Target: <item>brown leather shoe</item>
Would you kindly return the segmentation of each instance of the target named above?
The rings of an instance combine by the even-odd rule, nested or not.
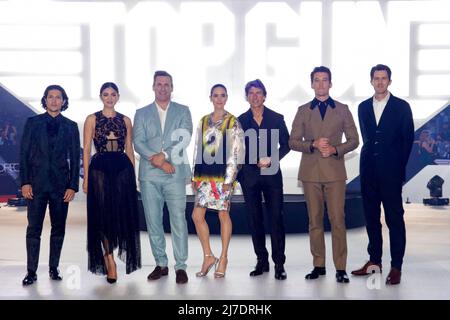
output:
[[[381,273],[382,271],[382,267],[381,263],[379,264],[374,263],[370,261],[368,261],[362,268],[352,271],[351,274],[357,276],[364,276],[375,273]]]
[[[150,280],[155,280],[159,279],[163,276],[167,276],[168,274],[168,267],[164,267],[156,266],[154,270],[148,275],[147,279]]]
[[[389,285],[395,285],[400,283],[401,281],[401,272],[399,269],[392,267],[386,279],[386,284]]]
[[[176,271],[176,283],[179,284],[183,284],[188,282],[188,277],[186,272],[184,271],[186,270],[179,269],[177,270]]]

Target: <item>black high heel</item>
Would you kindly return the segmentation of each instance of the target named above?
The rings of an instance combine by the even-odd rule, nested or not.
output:
[[[109,278],[108,275],[108,265],[109,265],[107,256],[106,255],[104,256],[105,260],[105,266],[107,274],[107,275],[106,279],[108,283],[112,284],[117,282],[117,276],[116,274],[116,278]],[[114,263],[115,267],[117,268],[115,262]],[[117,274],[117,269],[116,271]]]
[[[115,278],[108,278],[107,276],[106,280],[107,278],[107,282],[111,284],[116,283],[117,279]]]

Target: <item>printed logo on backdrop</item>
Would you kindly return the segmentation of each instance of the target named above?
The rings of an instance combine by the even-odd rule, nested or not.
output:
[[[378,63],[388,64],[393,70],[392,92],[410,103],[416,123],[425,123],[438,114],[450,99],[448,87],[450,80],[450,1],[437,0],[423,1],[348,1],[344,0],[316,1],[287,0],[282,1],[173,1],[116,1],[112,2],[88,1],[0,1],[0,84],[14,92],[19,99],[42,111],[39,101],[46,84],[59,83],[68,90],[71,105],[64,115],[80,124],[98,103],[98,89],[104,81],[115,81],[121,86],[121,100],[117,110],[131,117],[136,109],[152,101],[151,76],[156,69],[167,69],[174,77],[174,100],[184,102],[191,107],[193,119],[200,118],[208,107],[208,96],[211,83],[227,83],[230,95],[227,109],[237,115],[249,108],[243,96],[243,87],[250,79],[261,78],[268,89],[267,106],[283,114],[289,128],[295,114],[297,105],[312,98],[309,75],[314,66],[328,65],[333,73],[332,97],[348,104],[356,120],[356,105],[374,93],[369,80],[369,68]],[[440,165],[449,163],[446,140],[431,128],[417,131],[415,148],[419,148],[419,141],[431,136],[436,141],[432,155],[412,152],[412,163],[407,170],[407,179],[421,170],[425,163]],[[358,175],[358,162],[353,160],[348,167],[349,180]],[[298,168],[298,159],[288,154],[282,166]],[[204,14],[219,11],[220,15]],[[6,162],[19,161],[7,158]]]
[[[157,67],[174,71],[175,94],[180,97],[204,97],[211,83],[220,82],[239,85],[229,91],[241,99],[243,83],[256,77],[264,80],[272,100],[286,102],[304,100],[312,94],[308,76],[313,67],[322,64],[330,66],[333,73],[333,96],[354,104],[372,93],[368,72],[375,63],[385,63],[393,68],[393,89],[396,95],[412,99],[415,118],[424,119],[430,116],[450,98],[448,86],[450,79],[450,15],[450,3],[445,1],[312,1],[289,0],[276,2],[256,1],[241,2],[231,1],[200,2],[196,1],[134,1],[132,5],[125,1],[107,2],[100,1],[80,2],[67,1],[51,2],[35,2],[1,1],[0,9],[0,82],[26,101],[37,101],[41,96],[43,83],[61,83],[70,88],[71,100],[97,99],[99,85],[109,79],[127,86],[122,98],[133,103],[151,98],[153,94],[149,85],[149,76]],[[79,120],[84,120],[84,112],[78,112]],[[220,15],[203,14],[220,11]],[[49,36],[60,41],[49,41]]]
[[[19,174],[20,170],[20,168],[19,163],[10,163],[0,162],[0,175],[9,175],[15,177]]]
[[[28,117],[35,114],[30,108],[17,98],[1,85],[2,80],[0,76],[0,195],[10,195],[15,194],[20,187],[19,174],[20,166],[19,168],[20,142],[22,133],[25,122]],[[0,33],[2,39],[3,33]],[[1,76],[2,71],[0,71]]]

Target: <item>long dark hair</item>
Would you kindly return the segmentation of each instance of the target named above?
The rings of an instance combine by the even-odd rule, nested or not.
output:
[[[69,104],[69,99],[64,89],[59,85],[49,85],[45,90],[43,97],[41,99],[41,104],[44,109],[47,109],[47,105],[46,100],[48,93],[51,90],[57,90],[61,92],[63,100],[63,104],[61,110],[62,111],[66,110],[68,108]]]

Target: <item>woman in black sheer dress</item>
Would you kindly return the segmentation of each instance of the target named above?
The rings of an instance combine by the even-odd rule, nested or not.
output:
[[[132,145],[132,126],[129,118],[115,111],[114,107],[119,99],[119,89],[114,83],[107,82],[100,88],[100,98],[104,105],[102,110],[88,116],[84,126],[84,144],[83,159],[84,175],[83,190],[87,195],[87,236],[88,270],[96,274],[107,275],[107,282],[114,283],[117,279],[117,271],[113,253],[114,249],[118,248],[118,258],[125,262],[127,275],[141,267],[141,260],[137,202],[137,193],[134,166],[134,153]],[[91,152],[92,140],[94,143],[96,151],[89,164]]]

